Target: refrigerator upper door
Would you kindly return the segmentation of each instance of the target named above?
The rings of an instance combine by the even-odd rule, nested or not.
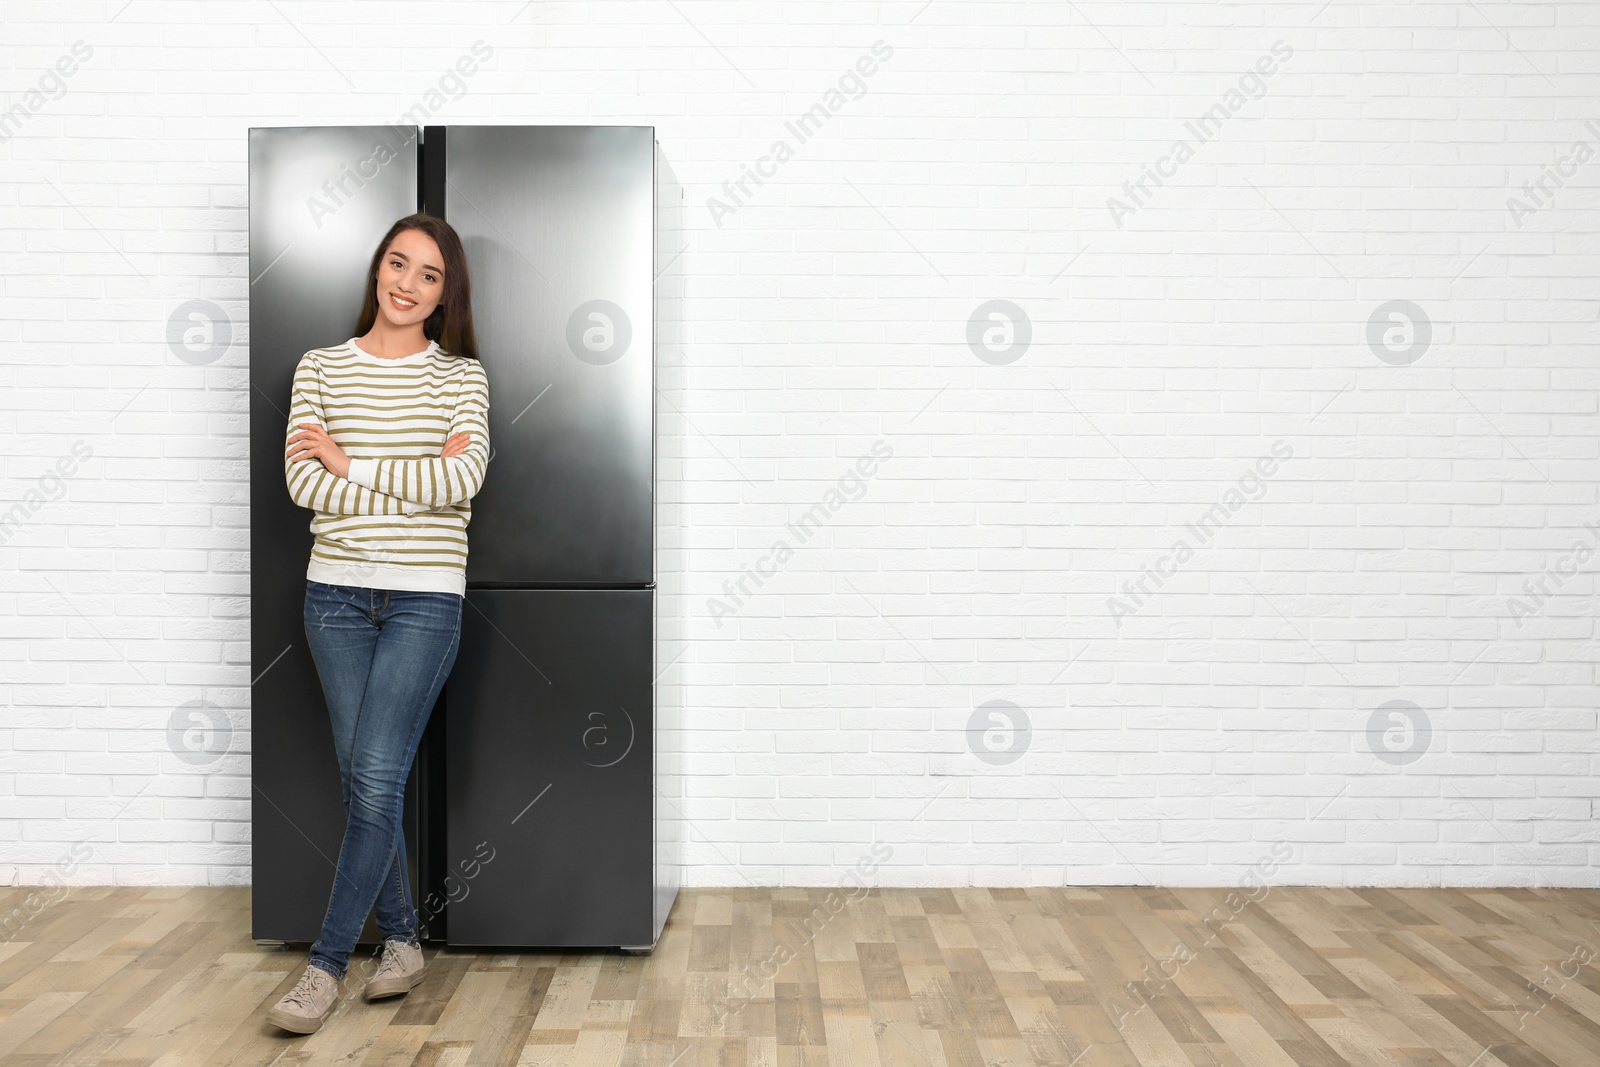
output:
[[[426,130],[427,154],[444,141],[443,189],[424,189],[429,211],[444,213],[463,240],[470,267],[476,340],[490,386],[491,460],[484,486],[472,502],[467,580],[474,587],[514,585],[647,585],[653,582],[654,436],[654,132],[652,127],[452,126]]]
[[[344,342],[353,336],[367,272],[377,244],[394,221],[418,210],[416,127],[252,128],[249,132],[249,361],[250,489],[252,709],[252,933],[259,940],[315,941],[322,924],[345,826],[339,770],[322,689],[307,644],[303,615],[312,513],[290,500],[283,467],[292,377],[305,351]],[[407,853],[409,875],[416,884],[416,799],[408,791],[405,819],[414,848]],[[369,921],[364,939],[378,940],[376,924]]]

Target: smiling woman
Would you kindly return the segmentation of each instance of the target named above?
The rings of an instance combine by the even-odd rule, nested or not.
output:
[[[475,353],[467,264],[450,227],[431,216],[415,215],[396,223],[374,257],[356,335],[338,346],[307,351],[296,368],[285,459],[287,485],[295,503],[318,512],[310,525],[315,539],[305,577],[325,584],[464,594],[470,502],[486,476],[489,455],[487,379]],[[373,522],[373,516],[394,516],[390,522]]]
[[[338,759],[347,824],[322,929],[300,982],[267,1014],[270,1022],[294,1033],[314,1033],[333,1006],[367,915],[374,911],[384,938],[383,960],[365,988],[368,999],[405,993],[423,979],[424,963],[405,875],[407,866],[400,820],[405,781],[432,708],[454,664],[460,636],[471,500],[483,483],[489,459],[487,378],[476,356],[467,261],[455,231],[439,218],[418,213],[396,221],[374,251],[355,335],[340,345],[306,352],[295,371],[285,455],[285,479],[294,502],[317,512],[310,525],[315,538],[306,573],[304,627],[325,696]]]

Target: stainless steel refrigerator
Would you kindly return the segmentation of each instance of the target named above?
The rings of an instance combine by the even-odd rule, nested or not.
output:
[[[684,424],[681,414],[682,193],[649,127],[526,126],[252,128],[250,138],[253,937],[259,941],[312,942],[324,915],[345,821],[327,714],[300,620],[311,515],[288,499],[281,465],[291,377],[302,353],[352,337],[370,255],[392,221],[419,209],[446,218],[462,237],[470,266],[478,352],[490,383],[490,468],[472,511],[461,648],[412,767],[404,818],[409,874],[424,938],[463,946],[651,948],[659,937],[680,883],[682,770],[679,761],[683,599],[679,479]],[[370,917],[363,942],[380,938]]]

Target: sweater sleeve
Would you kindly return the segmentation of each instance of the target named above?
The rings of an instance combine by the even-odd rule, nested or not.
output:
[[[466,449],[456,456],[421,459],[351,459],[349,480],[364,487],[428,508],[438,508],[464,503],[477,494],[483,482],[490,455],[487,419],[489,400],[486,374],[477,360],[466,360],[467,366],[452,409],[449,434],[470,433],[471,439]]]
[[[333,474],[316,458],[291,461],[289,439],[300,430],[300,422],[313,422],[325,429],[327,424],[322,403],[321,369],[309,351],[301,359],[294,374],[284,452],[285,476],[291,498],[297,505],[325,514],[348,515],[407,515],[432,509],[425,505],[378,492]]]

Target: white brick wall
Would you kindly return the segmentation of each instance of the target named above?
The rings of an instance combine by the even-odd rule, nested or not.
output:
[[[1599,165],[1571,145],[1600,146],[1600,7],[1590,4],[867,2],[342,3],[6,2],[0,20],[8,139],[0,144],[0,512],[21,516],[0,547],[0,883],[229,884],[249,880],[246,127],[388,121],[416,104],[479,38],[495,51],[437,122],[652,123],[689,195],[689,506],[695,649],[669,679],[689,687],[687,884],[833,884],[876,854],[878,884],[1598,884],[1595,575]],[[230,346],[209,364],[177,357],[168,320],[189,300],[214,301],[231,320]],[[233,731],[220,761],[188,764],[168,726],[191,701],[222,709]],[[738,580],[841,481],[844,505],[776,573]],[[1372,345],[1368,321],[1394,301],[1414,320]],[[1012,320],[968,318],[996,299],[1025,313],[1030,344]],[[819,103],[827,117],[802,140],[789,128]]]

